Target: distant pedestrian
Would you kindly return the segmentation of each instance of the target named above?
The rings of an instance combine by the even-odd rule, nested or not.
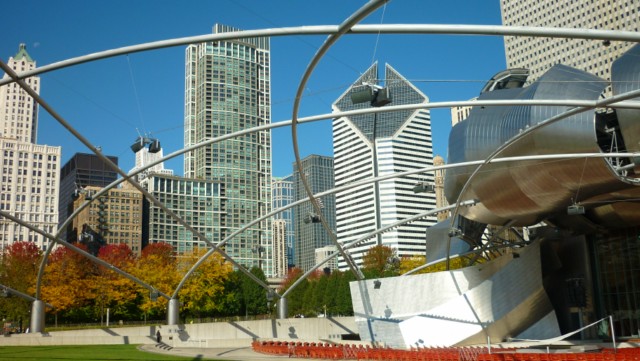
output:
[[[159,330],[157,330],[156,335],[156,337],[157,343],[161,343],[162,338],[161,334]]]

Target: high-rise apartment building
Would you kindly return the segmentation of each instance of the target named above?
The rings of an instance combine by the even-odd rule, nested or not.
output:
[[[93,186],[101,188],[105,187],[115,181],[118,177],[118,173],[110,167],[96,155],[91,153],[75,153],[63,166],[60,171],[59,202],[58,207],[60,227],[73,212],[75,208],[74,203],[74,195],[81,189],[88,186]],[[72,221],[61,234],[62,238],[70,242],[77,242],[77,232],[72,232],[73,226]],[[118,158],[114,156],[105,156],[112,162],[117,165],[118,163]]]
[[[405,110],[336,118],[333,123],[333,142],[335,162],[335,187],[343,187],[358,181],[399,172],[414,170],[433,166],[433,156],[429,110]],[[350,250],[357,265],[361,265],[363,256],[372,246],[379,245],[389,246],[397,251],[398,256],[424,255],[426,228],[436,222],[435,215],[395,228],[373,238],[363,239],[368,233],[406,218],[435,208],[435,193],[414,193],[413,188],[420,182],[434,183],[433,172],[386,180],[379,183],[353,186],[336,194],[337,239],[343,244],[363,240]],[[389,92],[393,105],[428,103],[428,98],[387,63],[385,70],[384,88]],[[380,88],[377,63],[369,68],[333,105],[334,112],[368,108],[378,104],[353,102],[351,95],[367,87]],[[345,260],[340,260],[340,269],[346,268]]]
[[[305,202],[294,207],[295,253],[295,266],[306,271],[310,269],[315,265],[315,249],[333,244],[331,237],[316,217],[316,212],[310,202]],[[311,155],[301,160],[303,173],[314,195],[334,188],[334,158],[329,156]],[[335,215],[335,195],[328,195],[320,198],[322,214],[333,233],[335,231],[336,222]],[[294,163],[293,183],[295,202],[308,197],[301,179],[299,171]]]
[[[293,184],[293,175],[282,178],[274,177],[272,181],[272,193],[273,211],[284,207],[290,204],[294,201]],[[294,238],[295,232],[293,222],[293,208],[289,208],[273,216],[275,220],[283,220],[285,223],[285,240],[287,268],[294,266],[294,252],[295,254]]]
[[[142,232],[143,196],[141,192],[132,186],[124,186],[120,188],[113,188],[93,201],[90,205],[82,210],[72,222],[74,233],[72,237],[80,242],[90,243],[97,242],[101,244],[126,244],[135,254],[140,255],[142,248]],[[89,198],[93,198],[102,188],[97,186],[85,186],[83,192],[73,203],[73,208],[76,209]]]
[[[617,1],[613,0],[551,1],[517,0],[500,0],[503,25],[512,26],[548,27],[636,31],[640,30],[640,0]],[[536,80],[554,64],[562,64],[586,71],[607,80],[611,80],[610,71],[611,63],[634,44],[627,42],[541,37],[504,36],[507,68],[526,68],[530,70],[529,82]]]
[[[221,226],[224,222],[225,214],[222,206],[225,202],[222,192],[223,185],[217,181],[198,179],[190,179],[167,175],[151,173],[148,177],[141,181],[141,185],[152,195],[166,207],[184,220],[196,230],[212,242],[218,242],[223,239]],[[144,203],[142,236],[143,240],[143,247],[150,243],[164,242],[170,244],[177,254],[187,253],[199,248],[207,248],[206,243],[198,238],[195,234],[179,223],[161,208],[145,199]]]
[[[0,209],[48,233],[56,234],[58,221],[58,190],[61,148],[36,144],[38,121],[38,106],[34,99],[15,82],[0,87],[0,163],[2,167],[0,190]],[[49,242],[44,236],[26,228],[3,217],[0,217],[0,250],[13,242],[22,241],[35,242],[41,249],[45,249]],[[36,68],[36,63],[27,52],[25,44],[20,44],[18,52],[15,56],[9,58],[7,65],[18,73]],[[40,93],[40,81],[38,76],[23,79],[36,93]],[[10,77],[5,73],[4,78]]]
[[[286,239],[287,231],[287,222],[283,219],[275,219],[272,221],[273,253],[273,257],[272,261],[274,269],[273,272],[273,277],[282,278],[286,275],[288,270],[287,251]]]
[[[186,49],[185,96],[185,148],[208,140],[242,130],[270,124],[270,38],[245,38],[247,39],[216,41],[189,45]],[[185,177],[219,182],[223,201],[222,205],[223,216],[220,223],[215,225],[220,231],[219,240],[271,211],[271,134],[269,130],[244,135],[212,144],[185,154],[184,166]],[[226,244],[225,251],[239,263],[247,267],[260,266],[268,277],[273,274],[271,262],[271,220],[265,219],[234,237]],[[239,29],[222,25],[214,25],[213,33],[233,32]]]

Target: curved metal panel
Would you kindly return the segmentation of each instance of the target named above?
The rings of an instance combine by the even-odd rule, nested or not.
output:
[[[621,181],[604,159],[568,159],[553,161],[532,161],[504,164],[488,164],[472,181],[463,199],[478,199],[481,203],[460,212],[464,217],[487,224],[502,224],[514,219],[516,227],[530,225],[552,216],[566,213],[567,206],[604,193],[629,188],[628,184]],[[502,145],[523,130],[568,110],[566,106],[512,106],[508,107],[475,107],[466,120],[453,127],[449,140],[449,162],[453,163],[484,159]],[[601,152],[596,135],[595,116],[594,112],[583,112],[540,129],[518,141],[502,152],[501,156],[534,155]],[[597,100],[607,84],[603,80],[585,72],[562,65],[556,65],[530,86],[518,89],[497,90],[481,94],[479,100],[494,99],[564,99]],[[455,201],[474,167],[448,169],[445,179],[445,194],[450,202]]]
[[[616,95],[635,90],[640,89],[640,45],[636,45],[628,51],[614,62],[611,69],[612,87],[613,94]],[[617,109],[616,111],[620,128],[627,150],[634,152],[640,151],[640,110],[636,109]],[[635,98],[635,100],[640,100],[640,98]]]
[[[477,344],[485,342],[488,335],[494,341],[517,335],[542,322],[544,333],[530,334],[531,337],[543,338],[561,335],[556,317],[546,317],[554,311],[542,284],[539,242],[518,250],[518,258],[508,254],[483,264],[456,270],[408,276],[356,281],[350,283],[355,319],[362,340],[381,342],[388,346],[402,348],[413,346],[444,346]]]

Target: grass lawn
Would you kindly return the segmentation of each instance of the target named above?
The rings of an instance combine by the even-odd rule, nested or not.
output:
[[[89,361],[112,360],[128,361],[129,360],[179,360],[183,361],[192,359],[187,357],[177,357],[145,352],[138,350],[136,345],[85,345],[81,346],[8,346],[0,347],[0,361],[11,360],[47,361],[56,360],[80,360]],[[198,360],[212,360],[208,359],[195,358]]]

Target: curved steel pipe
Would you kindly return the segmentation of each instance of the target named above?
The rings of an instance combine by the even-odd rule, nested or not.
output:
[[[371,25],[355,25],[349,30],[349,34],[357,35],[376,34],[415,34],[508,36],[520,36],[564,38],[619,41],[640,42],[640,34],[633,31],[626,31],[540,27],[487,25],[447,24],[375,24]],[[36,68],[32,70],[18,73],[20,79],[51,71],[85,63],[117,56],[202,42],[238,39],[252,37],[276,37],[298,35],[322,35],[335,34],[340,30],[338,25],[317,25],[313,26],[287,27],[274,29],[248,30],[229,33],[209,34],[157,41],[107,50],[65,60]],[[13,79],[0,79],[0,86],[13,82]]]
[[[333,244],[334,244],[357,279],[364,279],[363,275],[349,254],[344,251],[342,246],[323,215],[319,204],[314,196],[307,179],[303,171],[298,144],[297,129],[299,106],[307,83],[313,71],[324,55],[339,38],[371,13],[384,4],[389,0],[371,0],[341,24],[335,34],[329,36],[314,55],[301,78],[296,94],[293,106],[292,115],[292,123],[291,127],[293,147],[296,167],[301,181],[314,209]]]

